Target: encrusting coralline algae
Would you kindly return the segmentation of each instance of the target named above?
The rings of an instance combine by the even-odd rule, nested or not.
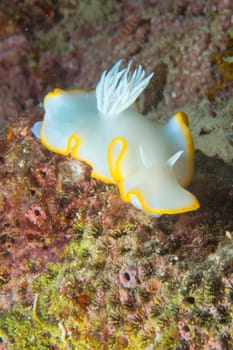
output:
[[[232,329],[233,270],[232,241],[232,145],[224,136],[232,133],[232,81],[230,77],[232,50],[231,30],[232,2],[220,0],[208,1],[126,1],[122,2],[97,0],[75,2],[70,0],[28,2],[16,0],[13,5],[3,0],[0,5],[0,116],[8,121],[0,136],[0,347],[4,349],[103,349],[229,349],[233,348]],[[79,86],[87,89],[94,88],[101,72],[114,64],[121,56],[126,63],[132,58],[136,65],[141,63],[148,73],[160,70],[160,79],[150,81],[161,92],[148,99],[148,89],[139,101],[143,109],[162,122],[178,110],[184,110],[190,117],[190,123],[195,145],[209,156],[196,152],[195,171],[190,190],[200,199],[201,209],[195,212],[152,218],[121,200],[117,187],[91,178],[91,169],[84,163],[52,153],[33,137],[30,130],[35,121],[43,118],[41,103],[45,94],[58,86],[67,90]],[[134,14],[138,20],[132,21]],[[221,158],[230,164],[225,165]]]

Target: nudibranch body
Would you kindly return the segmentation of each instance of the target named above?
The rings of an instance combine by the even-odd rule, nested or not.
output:
[[[177,113],[165,126],[159,125],[141,115],[135,106],[135,101],[148,84],[153,74],[146,76],[141,65],[130,74],[131,61],[126,69],[118,70],[122,61],[118,61],[109,72],[104,71],[94,93],[77,90],[64,91],[57,89],[47,95],[44,101],[45,114],[43,122],[34,126],[33,132],[37,134],[40,128],[40,139],[45,146],[52,151],[65,155],[69,155],[88,164],[92,167],[92,176],[107,183],[114,183],[118,185],[123,200],[152,215],[173,214],[198,209],[199,203],[195,196],[183,188],[190,182],[193,170],[193,157],[194,151],[192,139],[188,126],[187,116],[182,112]]]

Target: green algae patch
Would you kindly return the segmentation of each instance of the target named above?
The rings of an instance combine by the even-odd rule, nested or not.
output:
[[[38,324],[32,317],[31,308],[25,309],[19,307],[11,311],[6,313],[1,316],[0,329],[0,335],[2,340],[5,345],[6,343],[6,348],[15,349],[30,349],[35,350],[39,349],[43,350],[50,349],[55,349],[56,344],[58,344],[58,338],[61,336],[59,330],[52,326],[46,327],[42,323]],[[60,349],[65,349],[65,347],[60,347]]]
[[[177,349],[198,345],[201,350],[203,344],[218,342],[225,346],[232,346],[233,339],[230,324],[233,316],[232,269],[233,263],[232,244],[225,245],[205,260],[195,264],[185,261],[180,261],[175,255],[154,249],[150,249],[150,245],[156,248],[155,238],[154,234],[147,234],[147,240],[140,236],[140,245],[136,226],[126,221],[122,229],[103,232],[99,226],[83,222],[77,217],[73,227],[75,234],[74,239],[63,251],[63,262],[49,265],[44,274],[36,276],[30,285],[32,295],[31,303],[19,304],[12,309],[2,313],[0,320],[0,333],[3,344],[12,349],[126,349],[142,350],[148,348],[158,350]],[[145,231],[154,228],[149,221]]]

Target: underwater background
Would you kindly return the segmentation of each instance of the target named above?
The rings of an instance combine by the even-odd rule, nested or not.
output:
[[[233,349],[233,5],[231,0],[159,0],[127,0],[123,1],[81,0],[1,0],[0,5],[0,333],[0,350],[121,349],[144,350],[210,350]],[[75,88],[94,89],[102,72],[122,58],[127,63],[131,58],[134,65],[142,64],[147,74],[154,72],[154,76],[138,102],[145,117],[164,123],[179,110],[187,113],[195,147],[195,170],[190,189],[198,198],[201,207],[197,211],[175,215],[165,215],[156,219],[122,201],[117,187],[91,178],[91,168],[82,162],[50,152],[35,138],[30,130],[34,122],[43,118],[43,97],[54,88],[70,89]]]

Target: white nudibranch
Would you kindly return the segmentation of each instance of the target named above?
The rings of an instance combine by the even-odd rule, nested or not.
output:
[[[123,200],[131,203],[136,207],[151,215],[158,216],[162,214],[174,214],[194,210],[200,207],[195,196],[182,187],[189,184],[193,171],[193,164],[194,148],[191,134],[188,127],[188,119],[185,113],[179,112],[164,125],[159,125],[141,115],[134,105],[135,101],[149,83],[153,74],[146,76],[141,65],[131,73],[131,61],[126,68],[120,70],[121,59],[108,71],[103,72],[94,92],[87,92],[80,90],[65,91],[57,89],[47,95],[44,100],[45,115],[43,121],[32,128],[32,132],[41,139],[42,143],[50,150],[65,155],[70,155],[74,158],[85,162],[92,167],[92,176],[107,183],[114,183],[118,185]]]

